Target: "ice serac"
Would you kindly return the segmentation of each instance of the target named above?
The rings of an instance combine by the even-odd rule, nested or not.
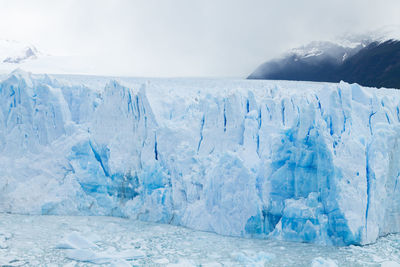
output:
[[[142,79],[121,78],[117,81],[99,77],[69,77],[34,75],[16,70],[0,83],[0,211],[33,214],[98,215],[123,216],[142,220],[175,224],[226,235],[278,239],[336,245],[365,244],[373,242],[380,236],[400,231],[400,93],[394,90],[366,88],[341,82],[337,84],[274,81],[153,79],[148,82]]]

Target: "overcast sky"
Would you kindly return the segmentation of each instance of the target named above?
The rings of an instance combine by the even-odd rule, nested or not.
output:
[[[101,74],[143,76],[216,76],[245,77],[260,64],[266,60],[277,56],[291,48],[316,40],[331,39],[346,32],[364,32],[387,25],[400,25],[400,0],[339,0],[335,1],[313,0],[278,0],[274,1],[248,0],[239,1],[231,0],[143,0],[139,1],[131,0],[39,0],[31,1],[9,0],[0,0],[0,38],[27,41],[36,45],[39,50],[52,55],[61,55],[86,58],[85,63],[95,72]]]

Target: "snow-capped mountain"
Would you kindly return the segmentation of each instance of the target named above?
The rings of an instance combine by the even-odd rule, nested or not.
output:
[[[17,71],[0,81],[0,212],[35,214],[99,215],[123,216],[142,220],[175,224],[226,235],[254,237],[271,237],[286,240],[327,244],[364,244],[373,242],[380,236],[400,231],[400,139],[400,91],[365,88],[358,85],[278,81],[191,79],[156,79],[91,77],[83,76],[37,75]]]
[[[376,87],[400,88],[400,40],[395,31],[383,31],[379,33],[373,33],[362,36],[347,36],[339,41],[313,42],[305,46],[291,50],[281,58],[269,61],[258,67],[248,78],[253,79],[303,80],[310,81],[315,81],[338,82],[342,80],[349,82],[356,82],[362,85]]]
[[[39,47],[37,47],[27,42],[12,40],[8,40],[0,39],[0,75],[6,75],[14,70],[18,68],[37,73],[57,73],[61,74],[74,73],[78,74],[91,73],[97,73],[93,69],[95,65],[93,62],[93,58],[89,58],[85,56],[62,54],[53,54],[43,50]]]
[[[6,40],[0,39],[0,64],[16,64],[13,66],[15,69],[15,65],[31,60],[37,59],[39,53],[35,46],[21,42],[16,41],[12,40]]]
[[[347,43],[343,44],[327,41],[313,42],[305,46],[293,49],[287,55],[293,57],[294,62],[299,60],[308,61],[311,63],[326,60],[332,60],[332,63],[340,64],[341,63],[358,52],[363,48],[367,46],[370,42],[366,39],[356,43]]]

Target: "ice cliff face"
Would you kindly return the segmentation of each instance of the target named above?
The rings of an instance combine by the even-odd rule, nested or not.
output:
[[[32,75],[16,70],[0,83],[0,211],[16,213],[125,216],[150,221],[169,223],[228,235],[254,237],[273,237],[279,239],[340,245],[371,243],[384,234],[400,231],[400,116],[399,112],[400,94],[394,90],[364,88],[357,85],[271,81],[183,80],[154,79],[148,82],[138,79],[121,79],[117,82],[99,77],[65,77]]]

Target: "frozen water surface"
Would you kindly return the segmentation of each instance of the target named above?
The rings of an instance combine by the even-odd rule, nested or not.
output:
[[[400,235],[395,234],[380,238],[376,243],[365,246],[349,246],[345,247],[323,246],[312,244],[288,242],[273,240],[249,239],[223,236],[212,233],[196,231],[181,227],[112,217],[70,216],[48,216],[0,214],[0,266],[90,266],[99,264],[107,266],[259,266],[400,266]]]

